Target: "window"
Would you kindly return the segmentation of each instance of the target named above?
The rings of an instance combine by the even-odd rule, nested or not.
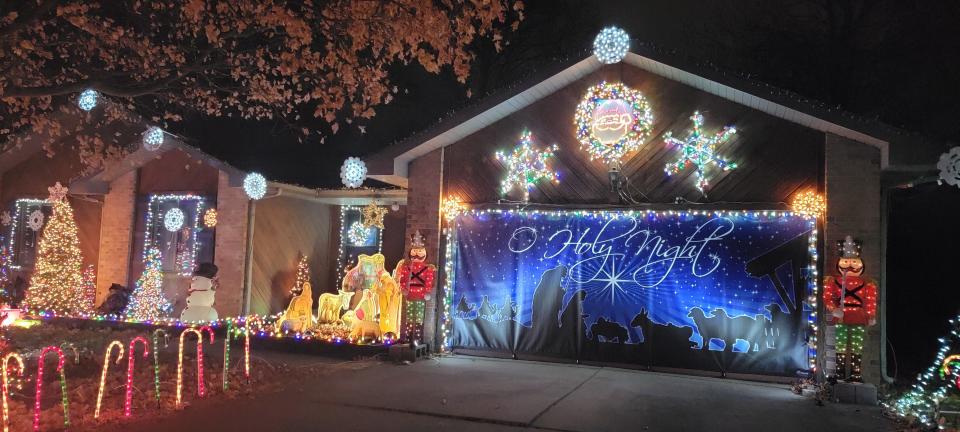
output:
[[[41,199],[19,199],[15,201],[13,216],[10,226],[8,245],[11,255],[11,267],[15,269],[32,269],[34,265],[39,241],[42,228],[52,214],[52,205],[45,200]]]
[[[207,207],[205,198],[191,194],[149,195],[146,217],[146,226],[143,253],[144,259],[150,248],[155,247],[161,252],[161,267],[164,272],[174,273],[184,276],[191,276],[198,262],[213,261],[213,234],[201,224],[202,214]]]

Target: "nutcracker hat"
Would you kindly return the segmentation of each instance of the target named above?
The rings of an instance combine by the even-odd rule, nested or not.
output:
[[[844,239],[837,242],[837,247],[838,255],[842,258],[859,258],[861,253],[861,242],[848,235]]]
[[[416,230],[413,236],[411,236],[411,248],[425,248],[424,238],[420,231]]]

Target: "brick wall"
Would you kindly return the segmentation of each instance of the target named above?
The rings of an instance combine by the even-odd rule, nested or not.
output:
[[[216,231],[214,264],[218,266],[218,275],[220,283],[220,288],[217,293],[215,307],[221,317],[240,315],[242,311],[245,270],[246,246],[246,237],[248,222],[248,210],[249,200],[241,187],[230,187],[228,174],[219,172],[217,203],[218,220]]]
[[[409,168],[410,176],[408,186],[408,193],[406,215],[406,237],[403,250],[409,250],[410,244],[410,238],[418,229],[425,238],[428,256],[428,262],[439,264],[442,258],[442,254],[439,247],[440,225],[440,213],[439,209],[442,190],[442,150],[436,150],[411,162]],[[437,293],[436,288],[426,306],[426,313],[424,319],[424,339],[434,347],[438,347],[436,340],[430,339],[436,335],[436,321]],[[440,277],[437,284],[441,283]]]
[[[105,195],[102,209],[99,242],[99,254],[97,268],[97,293],[95,305],[99,305],[105,298],[108,293],[110,285],[114,283],[126,285],[129,279],[129,268],[131,249],[132,234],[134,230],[134,219],[136,196],[137,170],[132,170],[111,183],[109,192]]]
[[[862,257],[865,267],[864,277],[878,281],[880,276],[881,232],[881,205],[880,152],[877,148],[827,133],[826,138],[825,161],[827,212],[825,234],[824,272],[829,275],[836,273],[835,267],[838,256],[834,245],[848,234],[862,242]],[[863,374],[865,382],[878,383],[882,381],[880,358],[880,350],[884,348],[880,336],[880,324],[868,328],[865,342],[863,360]],[[886,317],[878,315],[878,323]]]

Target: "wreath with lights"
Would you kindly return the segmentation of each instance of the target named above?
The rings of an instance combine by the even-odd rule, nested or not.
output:
[[[651,107],[645,97],[638,91],[630,88],[621,83],[609,83],[603,82],[588,89],[576,111],[575,120],[577,131],[577,136],[582,148],[591,155],[591,160],[602,159],[608,163],[615,164],[626,154],[637,149],[651,132],[653,121],[653,115]],[[594,135],[593,129],[594,113],[601,104],[614,100],[624,101],[633,110],[630,114],[631,123],[624,135],[614,142],[604,143]]]

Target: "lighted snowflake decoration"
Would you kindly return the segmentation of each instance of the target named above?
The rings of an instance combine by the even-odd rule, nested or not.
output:
[[[505,164],[507,168],[507,173],[501,184],[501,193],[505,195],[518,186],[523,192],[523,202],[529,201],[529,193],[539,181],[544,180],[559,183],[559,177],[556,172],[549,169],[547,161],[557,149],[556,145],[551,146],[546,150],[540,150],[534,146],[532,134],[526,130],[521,134],[521,142],[509,155],[498,151],[495,155],[497,159]]]
[[[628,52],[630,45],[630,37],[625,31],[615,26],[611,26],[603,29],[596,37],[593,44],[593,53],[601,63],[608,64],[612,64],[620,62]]]
[[[92,89],[87,89],[81,92],[77,100],[78,107],[84,111],[89,111],[96,107],[98,100],[99,95],[98,92]]]
[[[216,209],[210,208],[204,212],[203,217],[204,226],[208,228],[213,228],[217,225],[218,219],[218,214]]]
[[[613,84],[602,82],[588,89],[576,111],[575,122],[577,129],[577,136],[582,148],[590,154],[591,160],[601,159],[613,166],[618,165],[623,156],[638,149],[651,132],[653,121],[653,112],[645,97],[639,92],[619,83]]]
[[[255,173],[250,173],[244,178],[243,185],[244,191],[250,199],[257,200],[261,199],[266,195],[267,181],[261,174]]]
[[[726,142],[737,132],[734,127],[726,127],[712,136],[704,135],[702,131],[703,117],[699,112],[695,112],[690,118],[693,122],[693,128],[687,138],[681,140],[673,137],[672,132],[667,132],[664,137],[665,144],[679,149],[681,153],[676,162],[670,163],[665,166],[665,172],[669,175],[676,174],[691,164],[696,171],[698,191],[704,192],[708,184],[705,173],[706,168],[713,163],[724,171],[728,171],[737,168],[737,164],[726,160],[715,154],[716,146]]]
[[[387,213],[387,209],[372,202],[362,209],[362,222],[363,226],[368,228],[373,227],[380,229],[384,229],[384,218]]]
[[[441,211],[448,224],[453,222],[456,218],[458,216],[466,210],[464,205],[458,197],[452,196],[448,196],[443,202],[441,206]]]
[[[44,224],[44,215],[40,209],[34,211],[28,216],[27,223],[27,227],[35,232],[39,232],[42,228]]]
[[[3,226],[7,226],[11,225],[12,221],[12,217],[10,211],[4,211],[0,216],[0,222]]]
[[[178,231],[183,227],[185,218],[183,211],[178,208],[172,208],[167,210],[163,217],[164,227],[167,231],[174,232]]]
[[[353,246],[362,246],[366,244],[371,234],[370,228],[365,227],[360,221],[356,221],[348,228],[347,235],[348,239]]]
[[[822,217],[825,213],[826,209],[826,203],[824,197],[812,190],[808,190],[797,195],[793,200],[791,206],[793,211],[807,217],[818,218]]]
[[[161,147],[165,139],[165,134],[163,130],[157,126],[153,126],[144,131],[142,142],[143,148],[149,151],[156,151]]]
[[[48,202],[57,202],[62,200],[66,198],[68,194],[68,188],[63,186],[60,182],[56,182],[55,185],[47,188],[49,193]]]
[[[939,159],[937,166],[939,173],[939,177],[938,182],[954,186],[960,187],[960,146],[951,148],[948,152],[942,154]]]
[[[366,178],[367,170],[365,163],[360,158],[354,157],[349,157],[342,163],[340,175],[342,183],[349,188],[356,188],[360,187]]]

